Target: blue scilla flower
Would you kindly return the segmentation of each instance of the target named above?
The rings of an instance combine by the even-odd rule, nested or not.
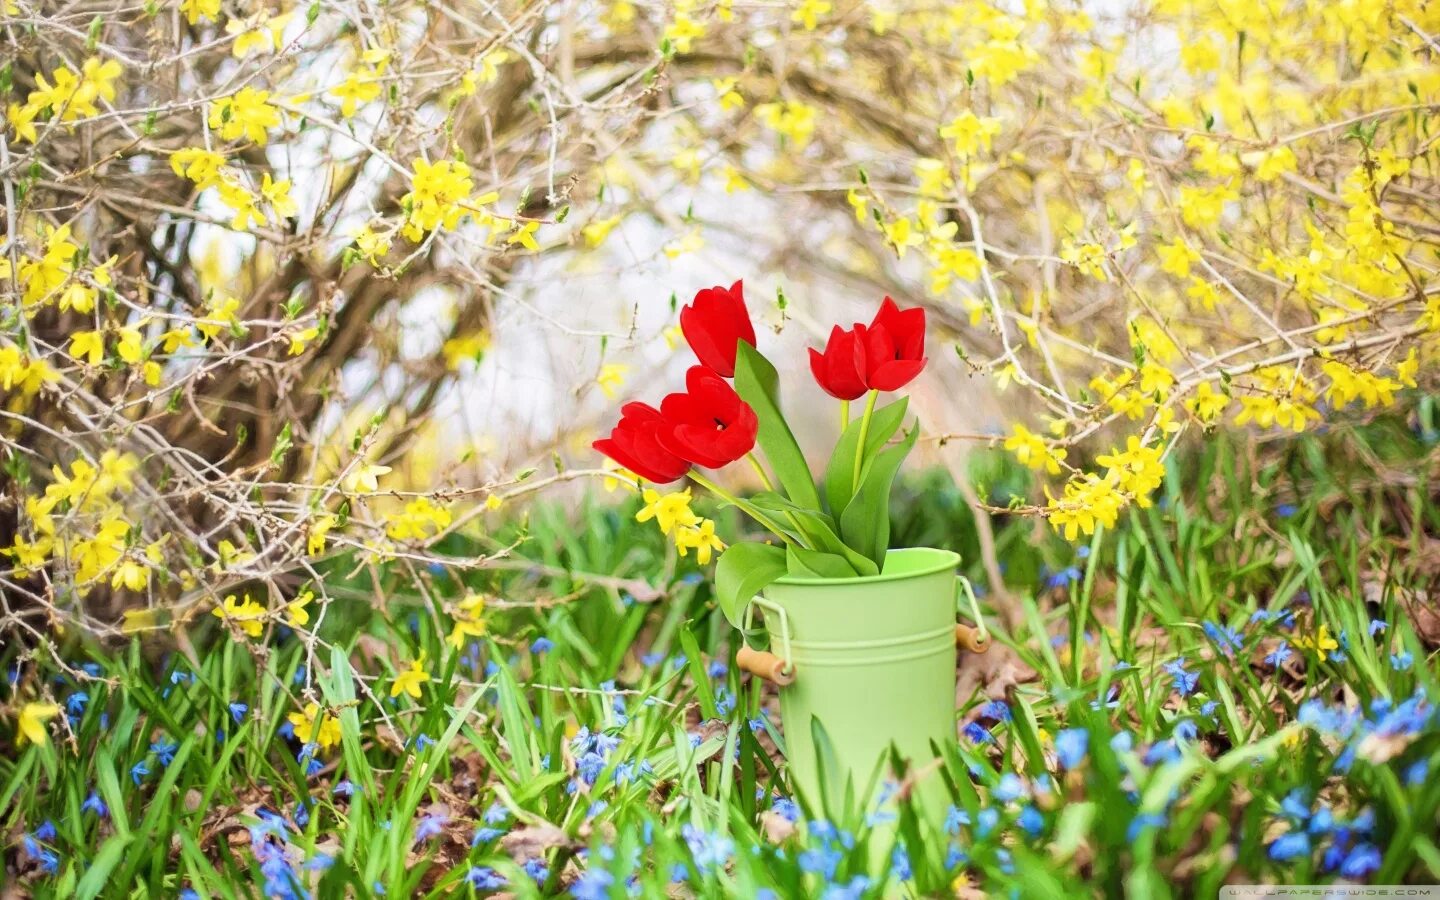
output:
[[[141,760],[130,767],[130,775],[134,784],[138,786],[145,777],[152,773],[146,760]]]
[[[735,707],[736,700],[733,694],[726,689],[722,688],[716,691],[716,702],[717,712],[720,717],[726,717]]]
[[[587,751],[576,761],[577,772],[586,783],[593,786],[605,767],[605,758],[598,753],[593,751]]]
[[[773,811],[791,823],[796,822],[799,818],[800,814],[800,810],[798,806],[792,799],[785,797],[776,797],[771,804],[771,810]]]
[[[1321,835],[1329,832],[1335,827],[1335,820],[1332,810],[1327,806],[1321,805],[1310,818],[1305,830],[1314,835]]]
[[[707,666],[706,672],[708,677],[715,679],[724,678],[728,673],[728,666],[724,661],[716,659],[711,661]]]
[[[1175,740],[1187,742],[1192,741],[1198,736],[1198,728],[1195,722],[1189,718],[1176,723],[1172,733]]]
[[[999,722],[1009,722],[1012,717],[1008,704],[1003,700],[990,700],[982,706],[979,715],[984,718]]]
[[[1034,806],[1027,804],[1021,811],[1017,819],[1017,824],[1028,834],[1032,837],[1038,836],[1044,827],[1044,817]]]
[[[1297,823],[1307,822],[1311,814],[1311,806],[1308,792],[1304,789],[1296,788],[1288,792],[1281,802],[1281,814]]]
[[[230,702],[228,706],[229,711],[235,723],[240,725],[249,709],[247,704],[240,702]]]
[[[1272,652],[1265,657],[1265,663],[1273,668],[1278,668],[1285,662],[1292,657],[1293,653],[1286,641],[1282,640],[1275,648]]]
[[[870,879],[864,875],[856,875],[847,883],[843,885],[829,885],[821,895],[822,900],[860,900],[870,886]]]
[[[641,655],[640,661],[644,667],[651,667],[657,665],[665,659],[664,654],[659,652],[649,652]]]
[[[420,752],[436,743],[434,739],[422,732],[417,735],[414,741],[414,745],[416,752]]]
[[[98,818],[104,818],[108,816],[108,809],[106,805],[99,795],[95,791],[91,791],[81,806],[82,812],[94,813]]]
[[[419,843],[437,836],[443,832],[447,817],[439,814],[428,814],[420,817],[416,822],[414,833],[414,842]]]
[[[991,732],[977,722],[971,722],[964,726],[963,733],[964,737],[973,744],[981,744],[995,741]]]
[[[1412,668],[1414,659],[1413,654],[1408,651],[1403,650],[1390,656],[1390,664],[1393,670],[1398,671],[1407,671]]]
[[[898,844],[892,849],[891,859],[891,876],[898,881],[902,882],[909,881],[913,876],[913,870],[909,856],[904,846]]]
[[[947,870],[951,870],[967,864],[969,861],[968,853],[958,846],[952,845],[948,848],[944,865]]]
[[[992,796],[997,802],[1004,803],[1012,802],[1025,794],[1025,786],[1022,780],[1015,774],[1006,772],[1001,778],[999,782],[992,791]]]
[[[1068,770],[1079,766],[1083,761],[1088,751],[1089,734],[1086,730],[1079,728],[1062,730],[1055,737],[1055,746],[1057,759],[1061,768]]]
[[[302,868],[308,871],[325,871],[332,867],[334,863],[334,857],[328,854],[320,852],[316,852],[303,864]]]
[[[154,753],[160,765],[163,767],[170,765],[178,748],[178,744],[166,740],[162,738],[150,744],[150,752]]]
[[[505,829],[494,828],[494,827],[483,826],[476,829],[472,839],[471,846],[476,847],[494,842],[507,833]]]
[[[988,836],[997,826],[1000,818],[999,811],[993,808],[988,807],[981,810],[978,815],[976,830],[977,835],[981,837]]]
[[[522,865],[522,868],[530,878],[538,884],[543,882],[548,879],[549,873],[549,869],[542,858],[537,857],[526,860]]]
[[[579,900],[608,900],[610,893],[610,888],[614,881],[614,876],[604,869],[587,868],[570,888],[571,896]]]
[[[1162,669],[1172,676],[1174,689],[1183,696],[1187,696],[1195,690],[1198,683],[1199,674],[1187,671],[1184,667],[1187,658],[1182,656],[1163,665]]]
[[[802,871],[812,874],[818,874],[828,880],[833,878],[834,874],[843,858],[843,851],[831,843],[823,847],[806,849],[799,854],[797,861]]]
[[[1420,759],[1405,768],[1403,777],[1406,785],[1412,787],[1419,787],[1425,785],[1429,770],[1429,761],[1425,759]]]
[[[76,691],[67,696],[65,704],[66,708],[69,713],[77,716],[82,714],[89,700],[88,693],[81,691]]]
[[[1240,634],[1232,627],[1206,620],[1203,624],[1204,632],[1216,646],[1222,654],[1228,657],[1243,646],[1243,640]]]
[[[1352,849],[1340,866],[1340,874],[1347,879],[1363,879],[1378,870],[1382,861],[1382,855],[1374,845],[1367,843],[1361,843]]]
[[[35,831],[35,838],[40,841],[49,842],[54,841],[57,836],[57,831],[53,821],[46,819],[41,824]]]
[[[687,822],[682,828],[681,832],[697,868],[703,871],[724,867],[734,853],[735,847],[734,842],[726,836],[709,833]]]
[[[1140,813],[1133,817],[1127,829],[1127,840],[1132,843],[1136,841],[1141,833],[1147,829],[1164,827],[1167,823],[1167,819],[1162,813]]]
[[[951,835],[957,835],[961,827],[971,825],[971,820],[967,812],[952,804],[948,808],[944,825],[945,833]]]
[[[1109,743],[1112,750],[1117,753],[1126,753],[1132,751],[1134,744],[1134,736],[1128,731],[1121,731],[1113,735]]]
[[[551,651],[554,647],[554,643],[551,639],[544,637],[538,637],[531,643],[530,650],[533,655],[542,655]]]
[[[1271,843],[1267,851],[1269,856],[1272,860],[1282,862],[1309,855],[1311,851],[1311,844],[1309,835],[1302,831],[1289,831],[1279,837]]]
[[[1166,740],[1157,742],[1148,749],[1142,757],[1144,764],[1150,766],[1158,765],[1178,760],[1183,756],[1174,738]]]
[[[507,883],[504,877],[488,866],[476,866],[468,870],[466,880],[476,891],[492,891],[504,887]]]

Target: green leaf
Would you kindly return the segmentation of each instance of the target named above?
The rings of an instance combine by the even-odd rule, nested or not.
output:
[[[752,542],[745,542],[731,545],[720,557],[716,566],[716,594],[720,608],[733,627],[742,626],[744,611],[750,600],[760,591],[786,573],[786,553],[783,547]]]
[[[112,870],[122,861],[125,851],[133,839],[131,834],[115,834],[101,846],[76,889],[75,896],[84,900],[96,897],[109,886],[108,881]]]
[[[840,554],[808,549],[800,547],[789,547],[787,554],[787,564],[788,574],[803,577],[832,578],[843,578],[854,577],[857,573],[846,557]]]
[[[863,418],[857,418],[850,422],[838,440],[825,475],[824,486],[828,507],[833,515],[838,515],[843,512],[855,493],[855,486],[853,482],[855,457],[858,447]],[[862,462],[862,481],[865,468],[884,445],[889,442],[901,425],[908,406],[908,397],[872,411]]]
[[[738,344],[734,384],[737,392],[755,411],[759,424],[757,441],[789,498],[800,506],[820,510],[819,494],[803,454],[779,408],[778,376],[772,364],[751,345],[741,340]]]
[[[796,528],[795,532],[786,531],[798,538],[811,549],[844,557],[853,571],[849,575],[876,575],[879,571],[873,562],[851,548],[841,538],[831,517],[819,511],[802,507],[772,491],[759,493],[744,501],[769,514],[772,519],[792,524]]]
[[[901,465],[915,444],[919,429],[913,427],[901,443],[881,451],[862,479],[861,485],[841,516],[841,536],[846,544],[882,568],[889,541],[889,499],[893,481]]]

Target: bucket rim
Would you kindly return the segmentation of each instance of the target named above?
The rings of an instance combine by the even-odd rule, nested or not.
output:
[[[916,547],[914,548],[896,548],[887,551],[887,558],[892,554],[906,554],[921,553],[935,556],[935,563],[911,571],[887,574],[883,572],[875,575],[832,578],[785,575],[771,583],[780,585],[829,586],[880,583],[934,575],[948,570],[952,571],[957,570],[962,557],[956,552],[937,548]]]

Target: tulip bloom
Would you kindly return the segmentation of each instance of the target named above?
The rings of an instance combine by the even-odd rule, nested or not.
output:
[[[833,327],[823,353],[812,348],[808,351],[812,373],[816,381],[825,392],[838,399],[849,401],[861,396],[867,391],[864,327],[859,325],[850,330],[842,330],[838,325]]]
[[[743,281],[737,280],[729,289],[718,286],[699,291],[691,303],[682,308],[679,319],[682,332],[700,362],[727,379],[734,376],[738,341],[744,341],[754,346],[757,340],[743,297]]]
[[[622,407],[622,416],[609,437],[595,441],[593,447],[620,465],[647,480],[658,484],[673,482],[683,477],[690,470],[690,463],[666,449],[661,443],[660,434],[667,426],[659,410],[641,402],[631,402]]]
[[[864,329],[865,357],[865,383],[871,390],[894,391],[908,383],[918,375],[927,361],[924,355],[926,316],[922,306],[901,311],[887,295],[870,326]]]
[[[748,454],[754,447],[758,430],[758,419],[755,412],[717,372],[700,364],[687,371],[685,393],[672,393],[663,399],[660,414],[665,424],[657,433],[659,441],[667,451],[690,462],[709,468],[722,467]]]

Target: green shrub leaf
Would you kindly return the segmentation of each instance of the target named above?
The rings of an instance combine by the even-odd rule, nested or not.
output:
[[[857,418],[850,422],[838,440],[825,475],[824,487],[829,510],[837,516],[843,512],[854,495],[856,487],[853,481],[855,456],[857,452],[863,419]],[[865,469],[884,445],[890,441],[901,425],[908,407],[908,398],[901,399],[873,411],[864,450],[861,475],[863,481]]]

